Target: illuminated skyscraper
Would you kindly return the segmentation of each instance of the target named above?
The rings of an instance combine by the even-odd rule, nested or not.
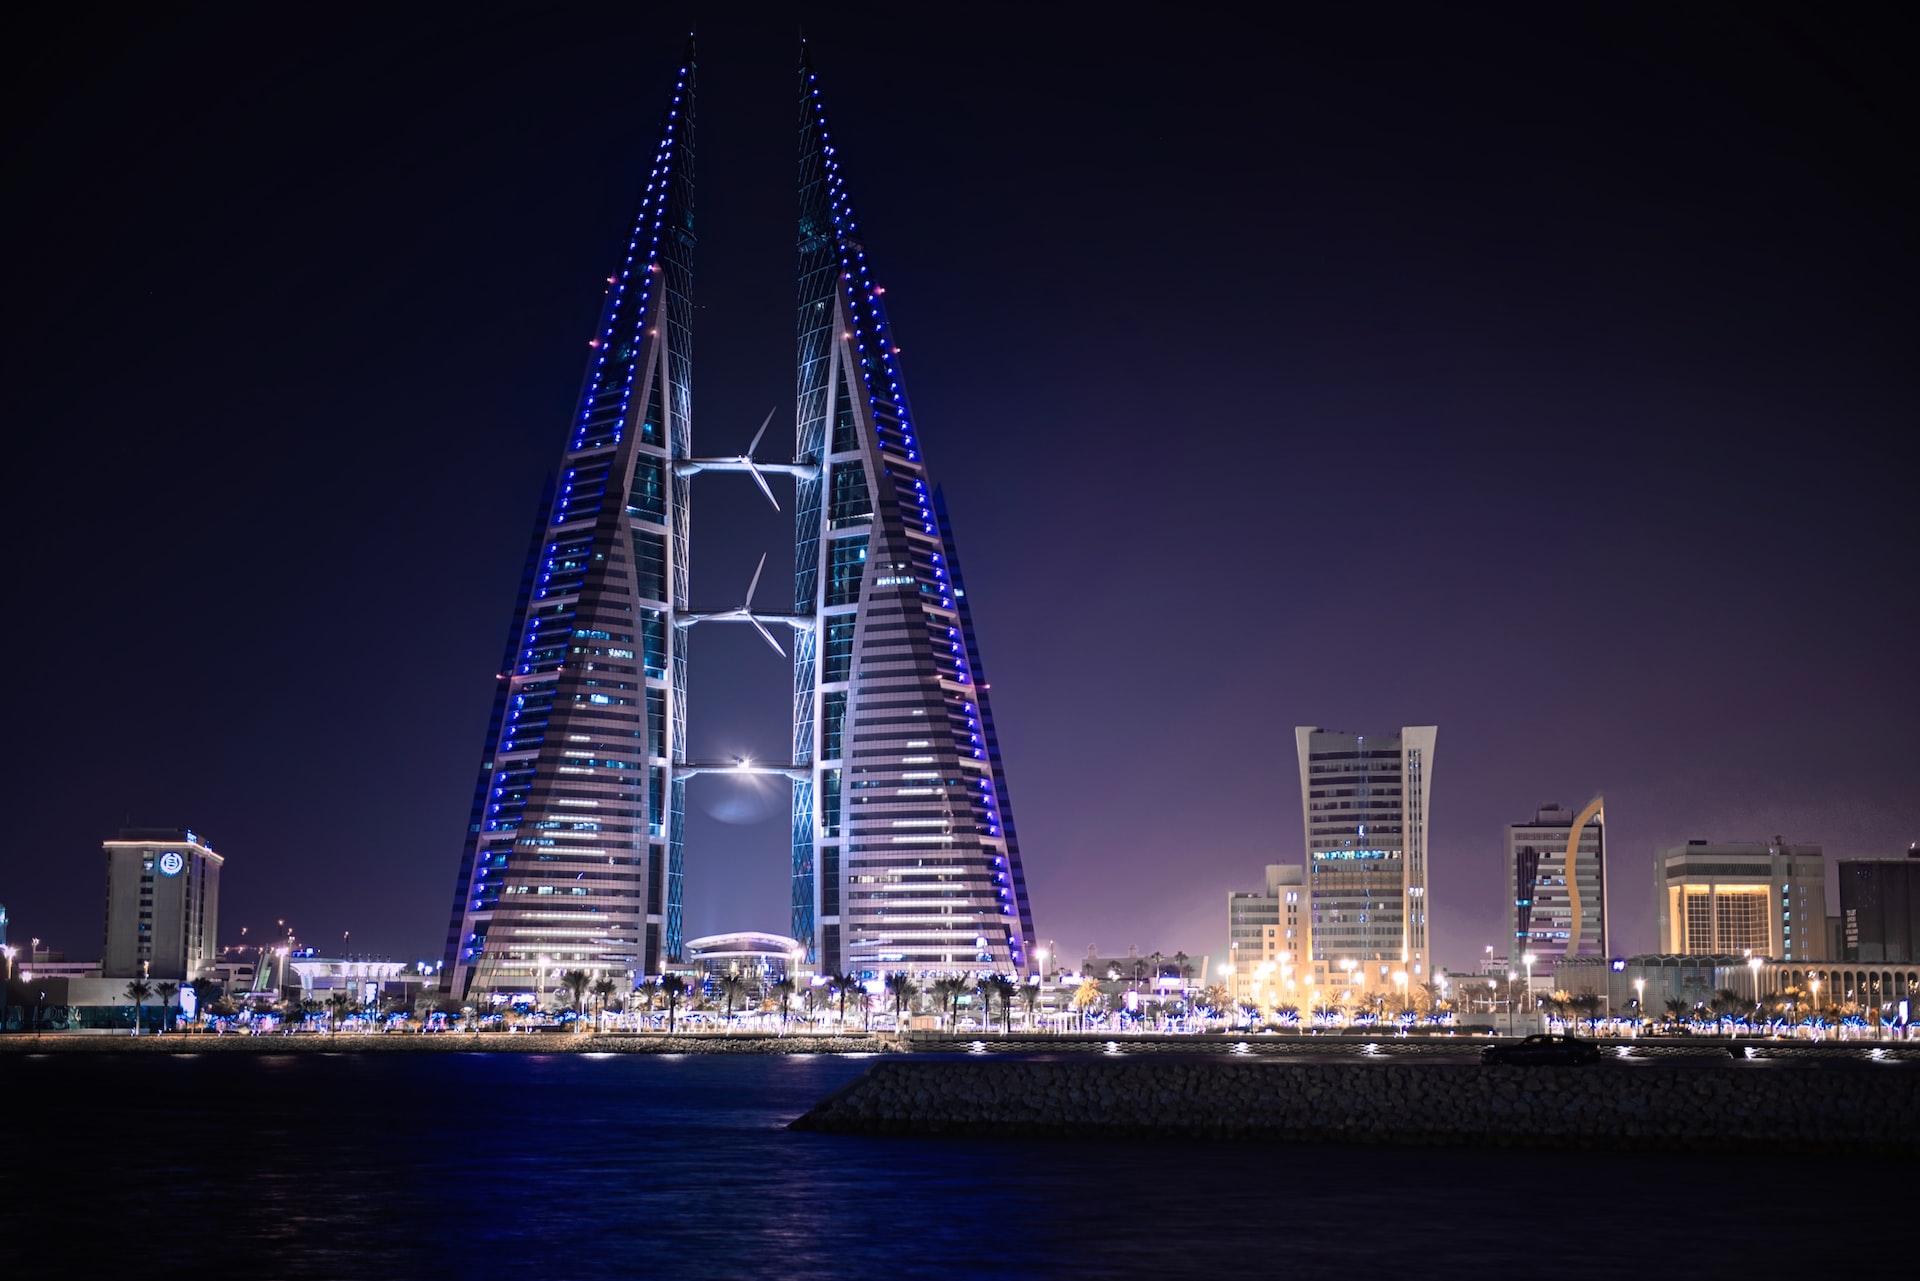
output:
[[[1356,734],[1306,727],[1296,729],[1308,866],[1309,919],[1306,924],[1314,985],[1320,990],[1412,988],[1430,980],[1427,826],[1437,728],[1409,727],[1387,734]]]
[[[537,989],[535,971],[543,965],[625,976],[657,971],[660,957],[677,951],[684,807],[671,766],[684,758],[687,659],[676,613],[686,609],[688,482],[671,461],[690,457],[689,285],[692,248],[694,67],[691,50],[677,80],[629,239],[614,261],[555,483],[541,513],[497,683],[456,890],[447,948],[446,981],[453,993]]]
[[[978,647],[946,511],[924,465],[883,303],[885,289],[865,248],[814,72],[803,57],[799,81],[800,166],[797,461],[819,469],[797,481],[795,610],[813,623],[795,632],[793,867],[793,935],[809,944],[822,971],[1029,970],[1033,924]]]
[[[1517,960],[1530,952],[1536,957],[1533,973],[1550,974],[1557,962],[1585,957],[1609,957],[1604,803],[1597,796],[1577,815],[1552,804],[1539,809],[1531,823],[1508,826],[1506,836],[1507,881],[1511,891],[1508,907],[1509,955]]]
[[[810,70],[801,68],[799,371],[795,461],[692,457],[688,409],[693,75],[691,53],[676,86],[633,233],[613,272],[555,489],[544,503],[500,673],[452,913],[446,971],[452,993],[538,991],[561,968],[639,979],[680,958],[685,781],[702,772],[779,774],[792,780],[792,932],[823,971],[1028,970],[1032,925],[1001,759],[947,513],[920,460],[897,362]],[[687,628],[705,621],[749,622],[778,650],[768,624],[791,627],[794,647],[793,758],[780,764],[698,762],[686,758]],[[704,472],[748,472],[772,500],[763,472],[792,476],[797,486],[795,608],[761,612],[752,601],[719,612],[688,609],[688,482]]]

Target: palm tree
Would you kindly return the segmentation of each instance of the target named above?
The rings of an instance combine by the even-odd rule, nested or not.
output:
[[[155,991],[163,1001],[163,1029],[172,1021],[171,1017],[173,1001],[180,989],[180,985],[170,981],[162,981],[155,986]]]
[[[896,972],[887,976],[885,980],[886,991],[893,997],[895,1008],[895,1032],[905,1031],[902,1022],[904,1005],[915,998],[919,993],[919,988],[910,975],[904,972]]]
[[[739,1000],[743,999],[748,991],[748,983],[741,975],[730,973],[721,977],[720,986],[725,1002],[725,1020],[730,1030],[734,1005]]]
[[[1027,1029],[1031,1031],[1034,1026],[1036,1010],[1041,1001],[1042,995],[1041,985],[1036,981],[1020,985],[1020,996],[1025,1008]]]
[[[1010,1035],[1012,1003],[1021,993],[1021,985],[1014,976],[997,974],[988,977],[981,984],[984,993],[997,997],[1001,1005],[1003,1017],[1003,1035]]]
[[[125,989],[125,995],[136,1004],[136,1022],[134,1034],[138,1035],[141,1029],[145,1001],[153,995],[153,986],[144,979],[136,978],[128,983]]]
[[[346,991],[335,991],[326,999],[331,1018],[331,1031],[336,1034],[345,1013],[353,1004],[353,999]]]
[[[587,971],[580,969],[573,969],[562,973],[560,981],[562,989],[570,994],[571,1005],[575,1013],[583,1013],[582,1009],[584,998],[593,981]]]
[[[617,986],[612,979],[603,976],[594,982],[591,988],[592,995],[597,999],[599,1012],[604,1018],[610,1001],[617,991]]]
[[[779,1002],[783,1031],[789,1017],[790,1001],[797,989],[795,982],[790,978],[783,978],[771,986],[770,992]]]
[[[931,992],[940,1011],[947,1014],[950,1034],[954,1029],[954,1022],[957,1017],[957,999],[972,987],[966,978],[947,977],[936,980],[931,986]]]
[[[660,993],[666,997],[669,1016],[669,1035],[675,1034],[676,1026],[676,1019],[678,1003],[687,990],[686,982],[679,974],[666,974],[656,983]]]
[[[866,993],[855,975],[844,973],[839,973],[832,976],[831,983],[837,1000],[839,1020],[843,1032],[845,1022],[846,1004],[849,997],[858,992],[863,1004]]]

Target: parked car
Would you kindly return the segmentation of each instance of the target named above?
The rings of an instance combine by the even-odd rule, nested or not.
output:
[[[1601,1058],[1601,1049],[1595,1042],[1568,1034],[1533,1034],[1516,1043],[1485,1046],[1481,1052],[1482,1063],[1491,1064],[1528,1065],[1577,1065],[1598,1062]]]

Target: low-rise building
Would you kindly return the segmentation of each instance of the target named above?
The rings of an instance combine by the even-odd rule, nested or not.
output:
[[[797,939],[749,930],[687,940],[682,947],[685,964],[701,979],[715,981],[728,976],[743,977],[760,993],[789,976],[802,984],[811,978],[811,970],[805,961],[806,949]]]
[[[1302,865],[1268,864],[1263,891],[1230,891],[1228,903],[1229,923],[1228,953],[1221,974],[1234,1001],[1258,999],[1253,993],[1263,976],[1270,976],[1283,968],[1291,970],[1308,955],[1306,890]]]
[[[1776,840],[1770,844],[1693,842],[1659,851],[1653,867],[1657,942],[1660,953],[1675,955],[1757,955],[1802,962],[1824,960],[1827,940],[1824,854],[1819,845],[1789,845]]]

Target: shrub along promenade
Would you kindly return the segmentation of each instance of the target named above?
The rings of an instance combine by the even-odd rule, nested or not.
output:
[[[1609,1063],[1580,1067],[1495,1067],[1472,1063],[1251,1061],[1244,1059],[1062,1057],[1053,1059],[888,1060],[792,1123],[794,1129],[834,1133],[940,1135],[1179,1136],[1297,1142],[1755,1150],[1833,1150],[1856,1154],[1920,1154],[1920,1064],[1871,1061],[1855,1046],[1853,1059],[1770,1065],[1720,1061]]]

